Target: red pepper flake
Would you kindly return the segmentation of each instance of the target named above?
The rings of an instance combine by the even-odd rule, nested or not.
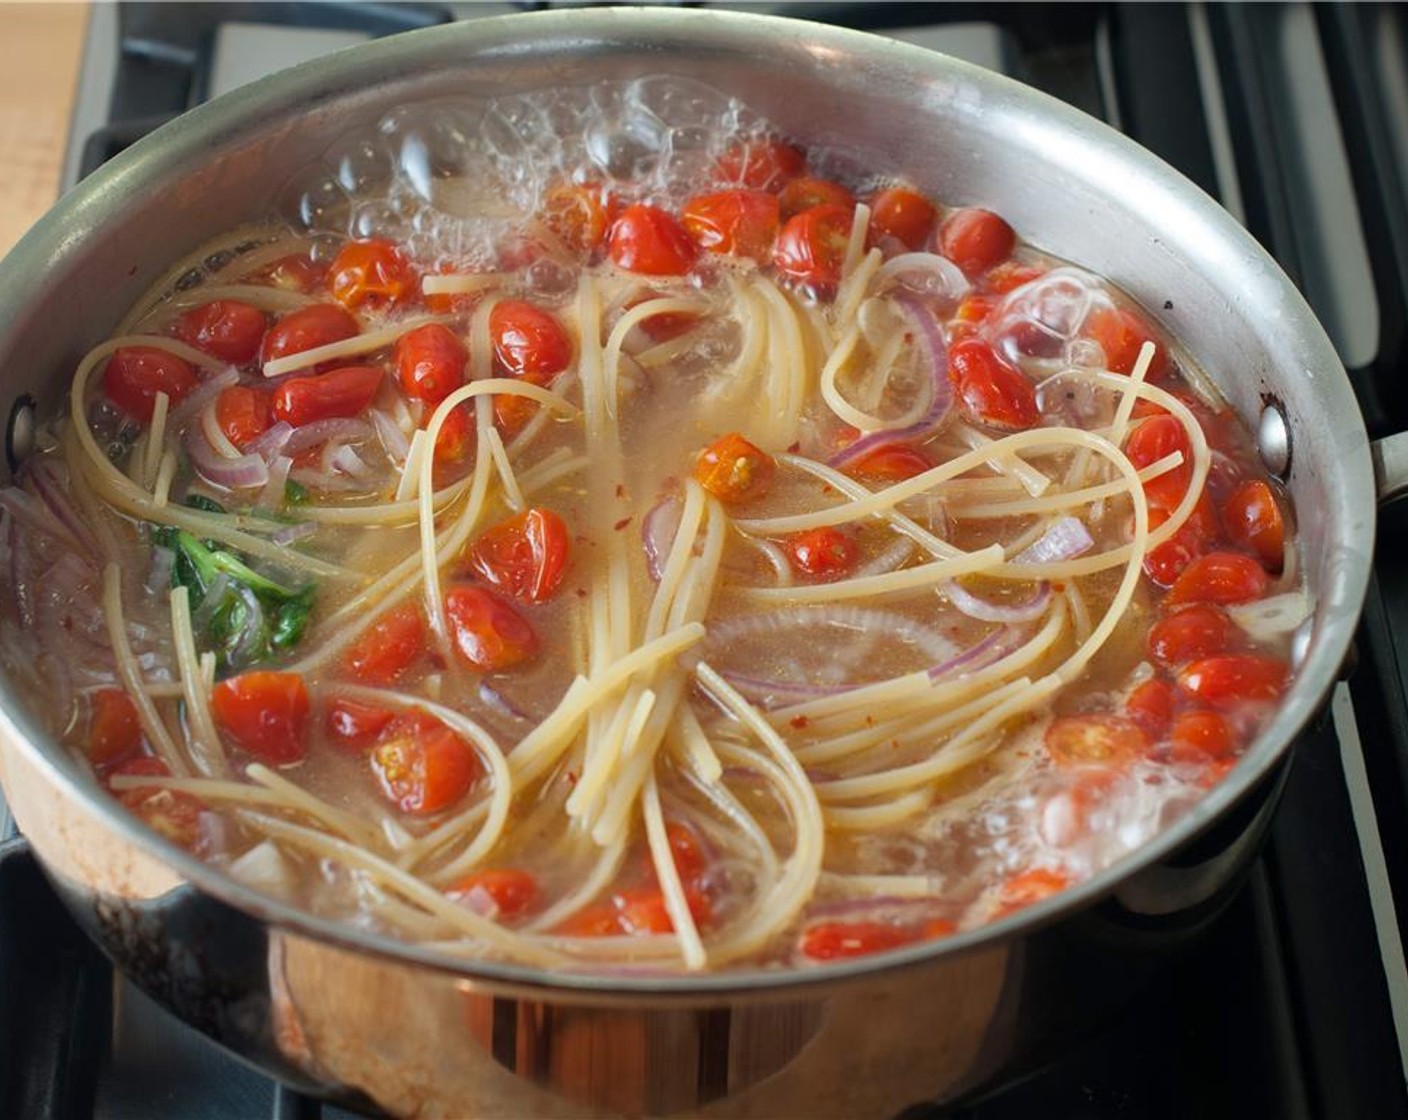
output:
[[[1059,582],[1053,582],[1052,589],[1056,594],[1062,594],[1066,590],[1065,583]]]
[[[828,495],[835,492],[834,488],[829,484],[824,484],[821,488],[821,492]]]
[[[582,587],[574,588],[574,593],[578,598],[583,599],[587,598],[589,594],[588,590]]]
[[[614,524],[613,529],[616,531],[621,531],[629,525],[632,519],[632,516],[628,516],[619,520]]]
[[[796,454],[800,452],[801,445],[799,441],[795,441],[786,448],[787,452],[791,454]]]
[[[580,778],[577,773],[573,771],[567,771],[564,776],[569,785],[575,786]]]
[[[867,714],[865,717],[865,722],[867,727],[873,727],[875,722],[873,715]]]
[[[789,720],[790,726],[796,729],[800,730],[809,726],[810,720],[804,715],[798,715],[793,717]]]
[[[626,490],[624,483],[618,483],[615,488],[615,496],[618,498],[625,498]]]

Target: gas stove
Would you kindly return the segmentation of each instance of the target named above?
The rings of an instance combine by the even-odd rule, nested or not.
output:
[[[1408,561],[1392,545],[1408,538],[1407,502],[1382,513],[1378,557],[1355,653],[1321,718],[1301,737],[1271,840],[1237,899],[1201,942],[1154,980],[1135,1004],[1093,1037],[1077,1039],[1042,1072],[985,1100],[943,1113],[918,1101],[904,1116],[1002,1120],[1040,1114],[1055,1120],[1269,1117],[1315,1120],[1408,1115],[1408,973],[1403,952],[1408,886]],[[1390,5],[827,3],[711,6],[773,11],[890,34],[1011,74],[1119,127],[1214,195],[1273,253],[1314,306],[1348,369],[1372,436],[1408,429],[1408,396],[1397,388],[1408,372],[1408,10]],[[175,1020],[115,973],[64,913],[0,807],[0,1117],[158,1120],[351,1117],[268,1080]],[[65,170],[69,185],[153,128],[193,105],[266,73],[357,41],[433,23],[547,6],[542,4],[277,3],[94,5]]]

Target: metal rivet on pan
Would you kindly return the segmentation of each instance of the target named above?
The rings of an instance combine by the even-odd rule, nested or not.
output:
[[[1272,401],[1266,404],[1261,413],[1257,434],[1257,446],[1264,465],[1273,474],[1284,478],[1289,470],[1291,459],[1291,440],[1289,426],[1279,402]]]
[[[19,466],[34,450],[35,436],[35,400],[27,394],[22,394],[13,404],[7,425],[5,447],[7,461],[11,472],[17,470]]]

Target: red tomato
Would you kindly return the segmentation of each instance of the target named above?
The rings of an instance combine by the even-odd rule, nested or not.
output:
[[[1008,260],[994,266],[984,275],[981,285],[985,292],[998,295],[1005,295],[1044,275],[1047,270],[1043,267],[1025,264],[1012,260]]]
[[[222,390],[216,402],[216,420],[221,430],[236,448],[243,450],[269,427],[271,412],[270,393],[261,389],[240,385],[235,385]]]
[[[384,730],[371,752],[370,763],[386,797],[404,813],[416,815],[434,814],[461,800],[480,774],[480,763],[471,745],[440,720],[417,710],[398,717]]]
[[[446,890],[447,897],[499,922],[513,922],[526,916],[536,907],[540,893],[536,878],[529,872],[513,868],[492,868],[474,872],[463,878]]]
[[[470,458],[476,446],[476,431],[473,412],[467,401],[448,412],[442,423],[436,441],[433,457],[436,467],[450,467],[464,462]],[[508,398],[516,401],[523,398]]]
[[[992,212],[975,207],[955,211],[942,221],[938,234],[938,250],[969,276],[979,275],[1010,256],[1016,240],[1015,232],[1007,222]]]
[[[1040,418],[1034,387],[1024,375],[1003,361],[986,342],[971,337],[957,343],[949,350],[949,377],[957,395],[960,411],[972,422],[1003,430],[1022,430],[1034,426]]]
[[[136,787],[115,792],[116,799],[163,837],[184,848],[194,849],[200,838],[200,815],[206,808],[203,802],[186,792],[154,787]],[[169,768],[159,759],[144,756],[128,760],[112,771],[111,777],[126,776],[171,777]]]
[[[273,392],[271,415],[296,427],[320,420],[343,417],[357,417],[368,407],[380,388],[383,374],[379,366],[344,366],[326,373],[284,380]]]
[[[1132,690],[1126,702],[1126,715],[1152,740],[1159,740],[1168,729],[1172,720],[1175,698],[1173,687],[1166,681],[1157,678],[1146,681]]]
[[[1143,565],[1145,571],[1156,584],[1165,588],[1171,586],[1187,567],[1217,540],[1217,520],[1208,495],[1204,493],[1199,498],[1188,518],[1171,539],[1147,552]],[[1149,527],[1151,532],[1161,526],[1168,518],[1168,511],[1152,507],[1149,511]]]
[[[353,643],[344,656],[343,663],[348,675],[359,681],[377,685],[393,685],[421,658],[426,648],[427,627],[421,608],[416,603],[405,603],[392,608],[379,618]]]
[[[769,490],[776,473],[776,463],[770,456],[736,433],[730,433],[720,438],[699,453],[693,472],[694,478],[713,496],[724,502],[741,502],[759,498]]]
[[[252,361],[258,352],[267,325],[265,313],[250,305],[236,300],[217,300],[185,312],[176,321],[173,334],[191,346],[223,361],[236,365],[243,365]]]
[[[858,545],[852,536],[834,527],[823,527],[798,533],[787,539],[786,551],[792,566],[797,572],[822,580],[836,579],[846,575],[854,568],[859,554]]]
[[[801,148],[777,139],[762,139],[735,144],[718,161],[715,168],[718,179],[753,189],[778,191],[789,179],[802,174],[805,169],[806,157]]]
[[[265,335],[261,346],[260,359],[261,364],[303,352],[356,336],[361,330],[355,318],[341,307],[331,304],[315,304],[294,311],[278,319]]]
[[[1231,654],[1201,659],[1190,664],[1178,675],[1177,682],[1182,691],[1207,706],[1224,711],[1233,710],[1247,703],[1271,702],[1277,699],[1286,687],[1289,669],[1287,663],[1278,658],[1255,654]]]
[[[610,901],[591,906],[568,919],[555,932],[568,936],[604,936],[662,934],[674,932],[674,927],[659,888],[634,888],[614,894]],[[696,923],[704,926],[712,917],[711,908],[706,897],[698,891],[685,889],[687,904]]]
[[[325,731],[330,740],[340,746],[351,750],[360,751],[368,748],[394,719],[394,713],[390,710],[349,698],[338,697],[331,700],[326,710]]]
[[[839,206],[853,211],[857,201],[850,191],[834,181],[810,177],[801,177],[788,182],[778,197],[781,221],[787,221],[798,214],[818,206]]]
[[[700,877],[708,865],[701,841],[693,829],[681,822],[669,822],[666,826],[667,836],[678,875],[686,887]]]
[[[884,236],[893,237],[910,250],[920,250],[926,245],[937,219],[937,210],[927,198],[912,189],[897,186],[883,189],[871,196],[869,203],[871,209],[870,228],[873,241]]]
[[[823,921],[810,924],[802,932],[799,947],[801,954],[809,959],[822,961],[852,958],[889,950],[914,942],[918,939],[913,932],[887,923],[863,920],[850,921]]]
[[[1044,738],[1047,749],[1057,764],[1063,767],[1098,766],[1116,768],[1126,765],[1145,752],[1148,745],[1147,737],[1139,725],[1131,719],[1116,715],[1101,713],[1088,713],[1055,718],[1047,727]]]
[[[1157,349],[1146,376],[1151,380],[1161,377],[1170,370],[1167,349],[1138,315],[1124,308],[1099,308],[1092,312],[1086,322],[1084,330],[1087,337],[1101,345],[1106,357],[1107,368],[1113,372],[1127,375],[1132,372],[1144,342],[1153,341]]]
[[[763,191],[736,189],[694,197],[686,202],[681,213],[683,226],[702,249],[721,254],[748,257],[762,264],[770,259],[779,224],[779,202],[776,196]]]
[[[542,602],[551,598],[560,587],[570,550],[570,534],[565,522],[552,509],[530,508],[489,529],[475,543],[470,554],[470,564],[490,584],[518,599],[530,602]]]
[[[1179,714],[1173,723],[1170,754],[1173,761],[1187,763],[1202,763],[1212,759],[1222,759],[1232,757],[1238,745],[1236,733],[1226,719],[1214,711],[1200,709]]]
[[[190,363],[166,351],[153,347],[140,346],[118,348],[109,359],[104,369],[102,380],[103,390],[111,401],[132,418],[144,424],[151,423],[157,392],[166,392],[171,407],[186,396],[197,384],[197,378]]]
[[[637,203],[626,208],[613,224],[609,233],[608,252],[613,264],[624,270],[645,275],[676,276],[688,273],[698,257],[699,249],[684,226],[670,213],[658,207]]]
[[[329,289],[334,298],[346,308],[355,309],[365,305],[372,308],[386,307],[397,303],[415,291],[417,279],[414,268],[397,245],[386,239],[370,239],[347,242],[334,259],[329,270]]]
[[[571,341],[558,318],[525,300],[502,300],[493,307],[489,320],[490,334],[494,350],[495,373],[500,376],[518,377],[539,385],[546,385],[572,361]]]
[[[1005,881],[999,891],[997,912],[994,917],[1002,917],[1043,900],[1064,890],[1071,884],[1067,874],[1059,870],[1037,867],[1014,875]]]
[[[920,451],[902,444],[889,444],[875,448],[847,466],[846,472],[856,477],[877,481],[895,482],[907,480],[930,469],[935,465]]]
[[[430,323],[400,336],[395,347],[395,361],[401,386],[406,395],[423,401],[433,407],[464,383],[468,351],[461,338],[443,324]]]
[[[1221,516],[1223,526],[1230,542],[1251,551],[1268,571],[1279,574],[1283,566],[1285,526],[1278,504],[1270,486],[1262,480],[1250,480],[1237,487],[1222,505]]]
[[[450,636],[453,646],[470,666],[483,672],[496,672],[514,667],[532,658],[538,651],[538,640],[532,627],[518,612],[495,594],[475,586],[454,587],[445,595],[444,606],[451,630]]]
[[[119,688],[102,688],[92,694],[90,702],[91,714],[85,752],[90,762],[96,765],[105,765],[116,761],[132,753],[141,745],[142,729],[136,706],[126,691]]]
[[[925,922],[920,931],[920,940],[932,940],[950,936],[957,931],[957,924],[949,919],[939,918],[932,918]]]
[[[783,225],[776,239],[773,256],[774,266],[783,277],[825,291],[833,288],[839,282],[852,226],[852,211],[844,206],[825,205],[812,208],[793,217]]]
[[[1164,617],[1153,625],[1148,635],[1148,648],[1152,660],[1166,668],[1172,669],[1188,662],[1228,651],[1237,642],[1239,629],[1222,609],[1210,604],[1195,604]]]
[[[545,198],[542,215],[544,223],[571,248],[590,255],[604,243],[612,218],[613,202],[601,184],[564,183],[549,190]]]
[[[1160,415],[1144,419],[1128,438],[1125,449],[1127,456],[1138,471],[1175,452],[1182,453],[1182,463],[1143,484],[1146,497],[1151,507],[1172,510],[1182,501],[1192,476],[1192,454],[1187,429],[1171,415]]]
[[[224,734],[240,748],[260,761],[272,765],[284,765],[302,760],[307,751],[307,723],[309,711],[309,695],[302,676],[295,673],[259,670],[244,673],[218,682],[211,693],[211,708],[216,723]]]
[[[1237,604],[1263,598],[1269,586],[1269,578],[1259,563],[1244,554],[1219,551],[1209,553],[1192,561],[1172,585],[1164,601],[1165,606],[1189,603]]]

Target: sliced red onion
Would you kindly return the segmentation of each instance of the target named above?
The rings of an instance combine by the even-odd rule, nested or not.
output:
[[[905,252],[891,257],[879,269],[874,280],[878,287],[890,282],[917,295],[938,298],[951,303],[956,301],[966,294],[970,286],[961,269],[946,257],[929,252]]]
[[[280,546],[287,546],[313,535],[317,529],[317,525],[312,522],[304,522],[283,527],[274,533],[270,538],[273,543]]]
[[[853,578],[859,578],[885,574],[898,569],[909,559],[915,548],[914,542],[906,537],[900,537],[885,550],[854,571]]]
[[[293,462],[287,456],[277,455],[269,462],[269,479],[259,496],[256,503],[261,509],[276,509],[282,507],[285,501],[287,483]]]
[[[682,506],[678,497],[669,497],[656,504],[647,514],[641,523],[641,534],[650,579],[658,583],[678,531],[682,514]]]
[[[57,520],[72,534],[79,545],[95,556],[100,551],[97,541],[88,525],[75,508],[69,498],[67,489],[58,476],[59,466],[50,459],[41,459],[26,473],[36,492]]]
[[[747,784],[758,784],[765,781],[765,776],[759,771],[751,767],[738,765],[724,767],[721,773],[721,778],[727,782],[741,782]]]
[[[509,718],[526,721],[533,718],[517,707],[499,690],[486,681],[481,681],[479,687],[479,697],[488,707]]]
[[[281,453],[292,457],[308,449],[330,441],[353,443],[369,438],[373,433],[372,427],[365,421],[354,418],[335,418],[313,422],[293,429]]]
[[[960,670],[971,671],[985,666],[995,661],[1006,651],[1011,634],[1007,629],[995,631],[949,660],[930,667],[927,672],[931,682],[956,674]]]
[[[409,453],[409,441],[401,428],[391,416],[379,409],[373,409],[368,413],[373,426],[386,454],[398,465],[404,463]]]
[[[294,431],[293,427],[284,421],[278,421],[249,444],[248,452],[260,455],[267,463],[272,463],[274,459],[284,454],[287,445]]]
[[[1094,541],[1086,527],[1077,517],[1065,516],[1053,523],[1042,536],[1012,559],[1014,563],[1045,563],[1066,561],[1077,558],[1094,546]]]
[[[968,591],[955,579],[942,586],[942,592],[956,609],[969,617],[982,621],[1007,624],[1029,622],[1039,617],[1047,610],[1051,597],[1051,586],[1045,581],[1039,583],[1033,595],[1026,602],[998,604],[974,595]]]
[[[852,690],[858,685],[825,686],[761,678],[744,674],[723,671],[719,674],[747,699],[760,704],[765,710],[833,695]]]
[[[328,444],[329,449],[323,457],[328,469],[342,473],[354,479],[364,480],[373,473],[372,469],[357,453],[352,447],[346,444]]]
[[[187,429],[184,445],[192,464],[201,477],[211,484],[228,490],[262,487],[268,482],[268,465],[259,454],[249,453],[233,458],[227,458],[219,454],[210,444],[203,429],[198,424]]]
[[[453,890],[447,893],[448,898],[481,916],[492,920],[497,917],[499,910],[497,902],[489,890],[481,884],[477,883],[465,890]]]

